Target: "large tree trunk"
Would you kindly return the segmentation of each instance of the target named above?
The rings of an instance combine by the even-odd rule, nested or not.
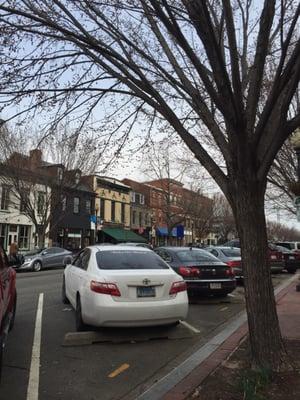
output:
[[[255,183],[248,184],[243,181],[238,185],[239,189],[235,193],[233,201],[235,204],[234,210],[241,246],[244,275],[244,280],[246,303],[252,359],[252,364],[254,368],[266,368],[276,371],[287,368],[287,357],[280,331],[272,282],[268,255],[266,225],[264,210],[264,187],[260,189],[259,185]]]

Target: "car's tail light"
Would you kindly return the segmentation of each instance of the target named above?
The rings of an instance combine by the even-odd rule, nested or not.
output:
[[[234,270],[230,265],[226,270],[226,275],[231,276],[235,276]]]
[[[180,275],[184,277],[188,277],[191,276],[191,268],[183,267],[179,267],[178,271]]]
[[[228,261],[226,264],[230,267],[234,268],[235,267],[240,267],[241,265],[241,261],[236,260],[234,261]]]
[[[90,284],[90,287],[93,292],[104,294],[108,294],[108,295],[120,297],[122,295],[121,294],[116,284],[112,283],[97,282],[97,281],[92,280]]]
[[[178,270],[179,274],[184,277],[199,277],[201,274],[201,270],[199,268],[193,267],[188,267],[180,266]]]
[[[177,281],[179,282],[174,282],[171,287],[169,293],[171,295],[176,294],[180,292],[185,291],[187,290],[187,286],[185,281]]]

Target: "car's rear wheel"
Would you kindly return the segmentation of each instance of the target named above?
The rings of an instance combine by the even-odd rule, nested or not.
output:
[[[78,332],[86,330],[87,326],[84,323],[82,319],[82,311],[80,297],[78,294],[77,298],[76,303],[75,317],[76,329]]]
[[[33,264],[32,269],[34,272],[38,272],[41,271],[42,267],[42,265],[40,261],[35,261]]]
[[[70,302],[66,295],[65,279],[65,277],[63,277],[62,290],[62,300],[63,304],[69,304]]]

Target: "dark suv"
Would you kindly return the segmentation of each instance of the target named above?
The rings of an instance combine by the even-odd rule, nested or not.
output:
[[[12,267],[3,248],[0,245],[0,379],[1,377],[2,355],[5,343],[6,337],[9,331],[13,327],[16,308],[16,272]]]

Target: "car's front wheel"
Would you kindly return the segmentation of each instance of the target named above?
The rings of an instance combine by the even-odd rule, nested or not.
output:
[[[33,264],[32,269],[34,272],[38,272],[41,271],[42,267],[42,263],[39,261],[35,261]]]
[[[84,323],[82,317],[82,312],[80,296],[78,294],[77,296],[75,313],[75,317],[76,329],[78,332],[83,331],[85,331],[87,327]]]

